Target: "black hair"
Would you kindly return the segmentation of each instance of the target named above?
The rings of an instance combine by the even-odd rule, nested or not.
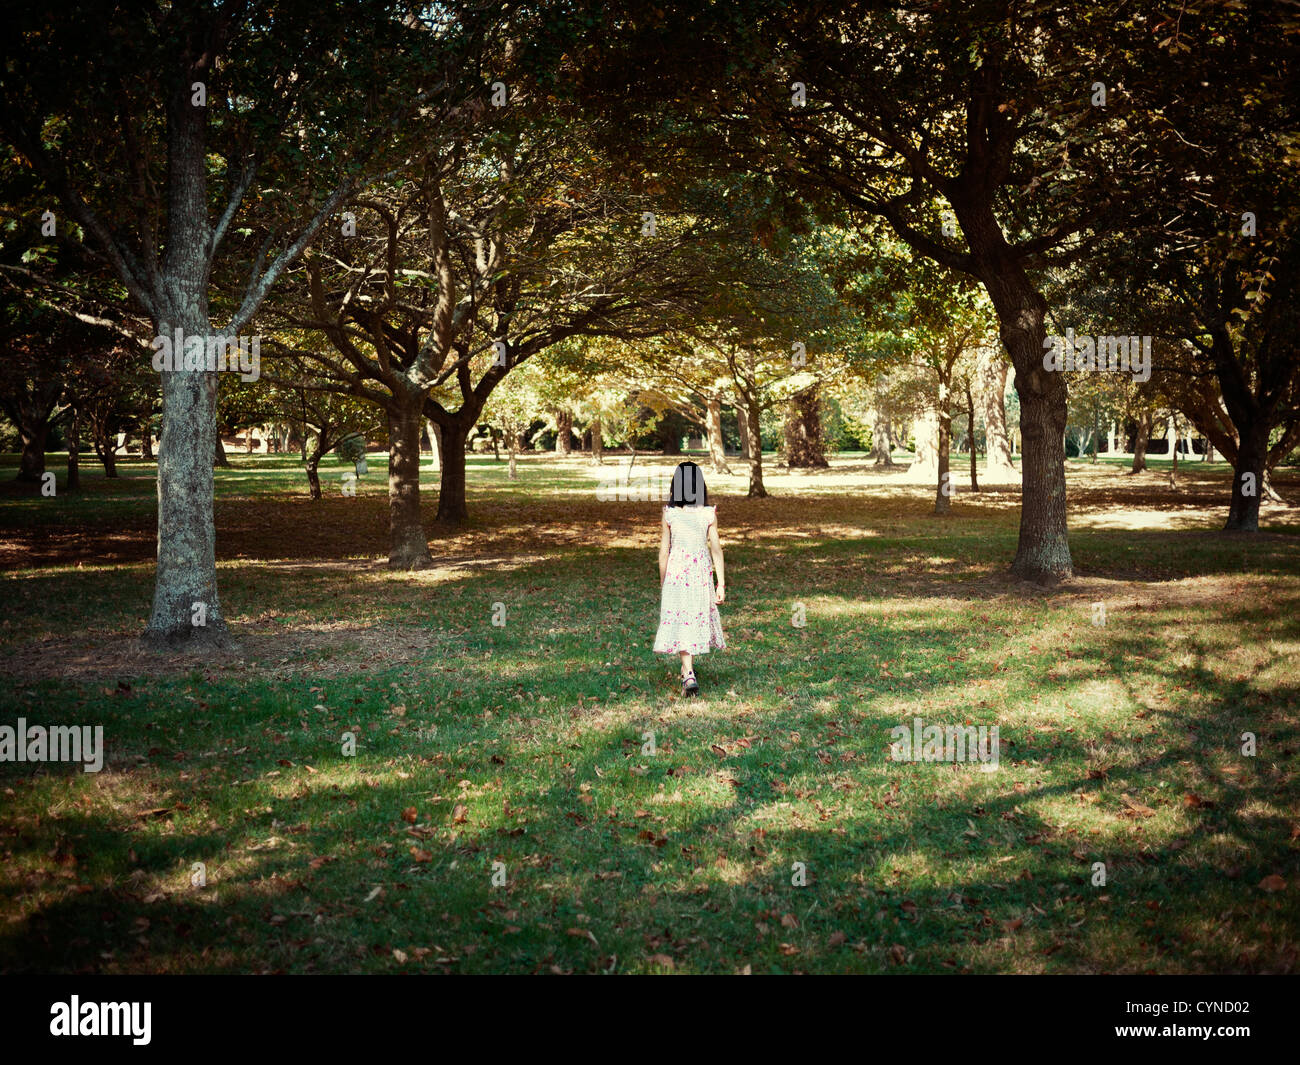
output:
[[[677,465],[672,478],[669,505],[673,507],[696,506],[708,506],[708,493],[701,468],[693,462],[687,461]]]

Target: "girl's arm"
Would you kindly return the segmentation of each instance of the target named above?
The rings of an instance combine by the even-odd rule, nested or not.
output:
[[[717,581],[716,596],[716,602],[720,604],[725,600],[725,572],[723,554],[718,534],[716,516],[714,522],[710,525],[708,534],[709,538],[709,548]]]
[[[663,512],[661,531],[661,543],[659,551],[659,567],[661,586],[665,578],[670,549],[671,532],[667,519],[667,508]]]

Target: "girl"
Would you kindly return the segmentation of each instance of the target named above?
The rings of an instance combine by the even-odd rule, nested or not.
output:
[[[661,612],[654,652],[681,655],[682,695],[695,696],[700,692],[693,669],[693,656],[726,647],[717,605],[725,600],[725,575],[723,557],[717,530],[716,509],[708,504],[707,490],[700,467],[690,461],[681,463],[673,474],[669,504],[663,508],[659,569],[661,578]],[[711,578],[717,573],[716,593]]]

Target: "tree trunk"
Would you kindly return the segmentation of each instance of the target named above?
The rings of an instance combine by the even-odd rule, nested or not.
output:
[[[892,458],[892,436],[889,419],[877,408],[872,414],[872,449],[871,456],[877,466],[891,467],[895,465]]]
[[[143,428],[142,439],[142,459],[148,461],[154,458],[152,447],[152,434],[150,422],[146,420]]]
[[[975,404],[970,383],[967,379],[965,390],[967,407],[968,433],[970,452],[970,470],[971,488],[973,492],[980,492],[977,474],[977,450],[975,442]]]
[[[737,403],[736,410],[742,460],[749,462],[752,458],[750,436],[748,424],[748,416],[743,401]]]
[[[67,437],[68,456],[67,461],[67,482],[65,491],[76,491],[80,490],[79,465],[80,441],[80,414],[78,408],[74,405],[71,412]]]
[[[1147,470],[1146,457],[1152,423],[1152,413],[1148,410],[1142,410],[1137,414],[1133,462],[1129,472],[1134,474]]]
[[[162,373],[163,426],[158,449],[157,472],[158,486],[157,569],[150,621],[141,641],[152,647],[201,647],[229,645],[229,636],[219,600],[215,563],[214,484],[217,384],[217,372],[178,369]],[[156,322],[156,335],[172,335],[175,327],[183,328],[185,335],[206,339],[210,331],[204,285],[200,279],[188,284],[181,277],[175,282],[182,295],[191,294],[184,311],[173,320]],[[203,253],[201,241],[195,247],[177,246],[176,255],[200,257]],[[192,624],[195,604],[203,604],[204,625]]]
[[[113,434],[100,425],[92,431],[92,438],[94,449],[104,468],[106,478],[116,478],[118,475],[116,467],[116,456],[113,438]]]
[[[603,438],[603,427],[600,419],[593,420],[590,430],[591,436],[591,451],[594,462],[598,464],[603,464],[604,459]]]
[[[508,480],[513,481],[517,480],[517,466],[518,434],[510,433],[509,438]]]
[[[821,405],[818,386],[814,385],[792,397],[788,403],[784,431],[784,437],[787,465],[792,468],[827,468],[829,464],[825,456],[821,419]]]
[[[322,494],[319,477],[318,468],[321,452],[318,437],[318,442],[314,450],[310,452],[305,464],[306,474],[309,482],[310,496],[313,500],[322,500]]]
[[[437,520],[452,526],[461,524],[468,520],[466,493],[466,468],[465,443],[474,420],[470,419],[466,425],[456,421],[443,426],[441,439],[443,463],[437,515]]]
[[[1011,369],[996,346],[989,345],[981,349],[977,360],[978,400],[986,431],[986,480],[1004,480],[1016,475],[1008,432],[1004,400],[1007,376]]]
[[[1178,450],[1179,438],[1177,427],[1176,416],[1170,415],[1167,424],[1167,437],[1170,443],[1171,466],[1168,481],[1170,489],[1177,489]]]
[[[246,429],[246,454],[252,454],[254,449],[253,434],[253,429],[251,426]]]
[[[1117,434],[1115,421],[1109,421],[1107,440],[1107,451],[1108,457],[1112,457],[1116,454],[1117,448]]]
[[[1234,468],[1229,515],[1224,527],[1224,531],[1258,532],[1261,494],[1264,490],[1268,444],[1268,431],[1266,423],[1257,421],[1245,427],[1244,432],[1239,425],[1239,440]]]
[[[951,481],[950,463],[952,434],[950,379],[942,373],[939,380],[938,397],[937,472],[935,507],[935,515],[948,514],[951,510],[951,495],[955,488]]]
[[[427,420],[427,427],[431,448],[431,459],[430,470],[441,470],[441,429],[433,420]]]
[[[722,411],[721,396],[711,393],[707,399],[707,439],[713,471],[720,474],[731,474],[726,459],[722,425]]]
[[[45,471],[45,455],[49,429],[49,422],[47,418],[27,424],[19,424],[22,447],[19,470],[16,479],[23,482],[40,483]]]
[[[214,432],[215,442],[214,464],[218,467],[231,467],[226,453],[224,447],[220,432]]]
[[[763,481],[762,454],[759,411],[749,410],[744,420],[748,444],[748,449],[751,455],[749,485],[747,494],[748,498],[763,498],[767,496]]]
[[[557,432],[555,444],[555,453],[564,456],[570,456],[572,449],[572,442],[571,435],[573,420],[573,416],[571,412],[564,410],[556,411],[555,418],[557,425]]]
[[[420,509],[420,434],[422,423],[423,394],[417,394],[402,403],[397,396],[388,411],[389,451],[389,473],[388,477],[390,524],[388,565],[390,569],[408,570],[425,568],[432,564]]]

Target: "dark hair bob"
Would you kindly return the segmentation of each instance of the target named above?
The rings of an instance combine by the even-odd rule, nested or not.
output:
[[[677,465],[672,478],[668,505],[672,507],[697,506],[708,506],[708,493],[703,474],[699,466],[695,462],[687,461]]]

